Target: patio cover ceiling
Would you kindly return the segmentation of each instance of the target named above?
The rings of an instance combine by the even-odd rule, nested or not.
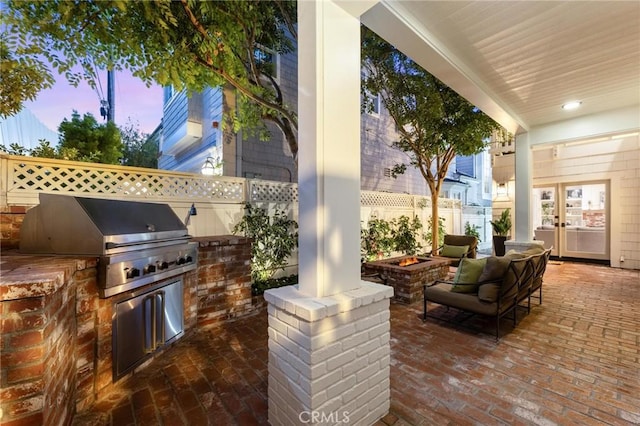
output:
[[[511,1],[382,1],[368,3],[369,9],[360,18],[368,26],[513,132],[524,131],[558,121],[640,105],[640,2],[632,1]],[[563,111],[560,106],[571,100],[581,100],[582,107],[573,111]]]

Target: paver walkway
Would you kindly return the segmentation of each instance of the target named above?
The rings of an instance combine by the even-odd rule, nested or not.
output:
[[[391,303],[391,412],[377,425],[625,425],[640,424],[640,272],[584,264],[552,262],[547,268],[542,306],[536,304],[529,315],[522,315],[516,329],[505,328],[506,335],[496,344],[491,334],[483,334],[430,319],[425,324],[420,320],[421,304],[406,305]],[[73,424],[135,425],[267,425],[267,318],[264,312],[197,333],[183,339],[134,377],[118,384],[114,391],[85,412],[77,414]]]

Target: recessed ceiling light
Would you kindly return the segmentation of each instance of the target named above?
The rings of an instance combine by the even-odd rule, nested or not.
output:
[[[568,102],[562,105],[562,109],[567,110],[573,110],[578,108],[583,103],[580,101],[570,101],[572,102]]]

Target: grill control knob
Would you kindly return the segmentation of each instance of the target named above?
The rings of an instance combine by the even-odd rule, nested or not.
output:
[[[160,270],[167,269],[169,265],[168,264],[166,261],[162,261],[164,262],[160,263],[159,268]]]
[[[126,275],[127,279],[135,278],[140,276],[140,270],[136,268],[131,268],[127,270]]]
[[[185,259],[186,263],[191,263],[193,260],[192,256],[187,255]]]
[[[148,264],[144,269],[144,274],[154,273],[156,270],[156,266],[153,264]]]
[[[186,262],[185,258],[181,257],[179,257],[176,262],[179,265],[181,265],[185,263]]]

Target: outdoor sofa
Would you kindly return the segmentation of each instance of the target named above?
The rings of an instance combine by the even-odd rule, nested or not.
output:
[[[539,296],[534,296],[542,304],[542,283],[551,250],[540,247],[535,247],[521,253],[511,251],[502,257],[493,256],[481,259],[462,259],[453,280],[449,281],[438,280],[431,284],[424,285],[423,322],[429,317],[442,320],[443,318],[428,311],[428,302],[433,302],[440,305],[470,313],[495,318],[496,340],[500,338],[500,320],[510,315],[515,328],[518,306],[522,306],[529,313],[531,306],[531,299],[536,291]]]

